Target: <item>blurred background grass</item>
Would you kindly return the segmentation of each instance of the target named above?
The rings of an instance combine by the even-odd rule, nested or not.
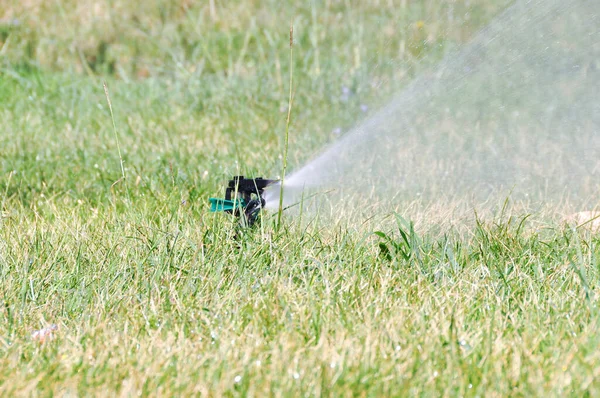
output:
[[[287,27],[292,19],[296,27],[296,44],[299,48],[298,73],[318,76],[339,73],[339,66],[349,67],[344,76],[356,72],[364,63],[385,64],[393,60],[409,61],[449,41],[463,41],[508,2],[430,1],[320,1],[303,3],[268,1],[160,1],[80,1],[4,0],[8,2],[0,17],[2,24],[0,38],[3,48],[3,61],[13,65],[34,66],[69,72],[111,74],[126,80],[154,76],[198,73],[254,78],[267,67],[285,63],[285,49]]]

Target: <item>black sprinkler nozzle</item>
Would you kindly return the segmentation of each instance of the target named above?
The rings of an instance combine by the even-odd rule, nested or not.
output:
[[[265,200],[263,197],[264,190],[270,185],[278,181],[260,178],[244,178],[244,176],[235,176],[228,183],[225,193],[225,199],[215,198],[210,198],[211,207],[211,211],[215,212],[222,211],[233,214],[238,217],[242,218],[243,225],[252,226],[258,218],[260,211],[265,205]]]

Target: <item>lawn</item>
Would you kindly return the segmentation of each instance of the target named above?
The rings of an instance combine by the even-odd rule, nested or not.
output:
[[[532,215],[499,198],[496,212],[485,217],[472,214],[463,224],[442,223],[435,207],[426,212],[415,206],[358,224],[344,213],[327,218],[289,211],[279,229],[273,212],[267,212],[256,227],[239,232],[235,219],[209,212],[208,197],[221,196],[228,178],[237,174],[274,178],[280,175],[292,67],[294,100],[290,128],[289,167],[292,171],[387,100],[423,70],[466,41],[504,8],[508,1],[341,1],[291,2],[159,0],[145,1],[4,0],[0,9],[0,273],[0,396],[162,395],[240,396],[569,395],[600,395],[600,341],[597,297],[600,292],[599,234],[585,227],[562,221],[549,208]],[[289,23],[294,23],[293,60],[289,50]],[[103,84],[107,86],[114,117],[115,130]]]

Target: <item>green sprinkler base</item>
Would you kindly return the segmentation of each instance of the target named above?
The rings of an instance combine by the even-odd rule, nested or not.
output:
[[[213,212],[232,211],[238,209],[242,210],[246,207],[246,203],[243,199],[231,200],[224,199],[218,198],[208,198],[211,205],[210,211]]]

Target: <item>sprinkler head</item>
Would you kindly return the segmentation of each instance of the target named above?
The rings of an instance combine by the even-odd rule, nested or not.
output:
[[[221,211],[229,213],[241,219],[241,223],[246,226],[252,226],[257,219],[261,210],[265,204],[265,200],[263,197],[264,189],[277,181],[260,178],[249,179],[242,176],[235,176],[229,181],[225,191],[225,198],[210,198],[211,208],[211,212],[219,212]]]

